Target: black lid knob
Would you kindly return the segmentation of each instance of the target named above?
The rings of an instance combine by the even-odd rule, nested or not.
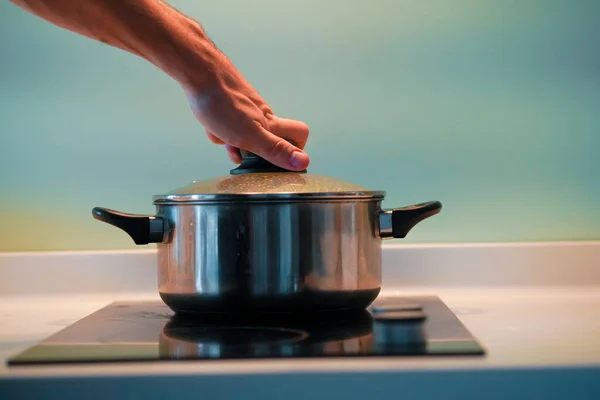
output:
[[[280,172],[286,172],[307,173],[306,169],[302,171],[292,171],[278,166],[253,153],[246,150],[240,149],[242,160],[241,164],[237,167],[229,171],[231,175],[250,173]],[[295,145],[291,140],[289,142]]]

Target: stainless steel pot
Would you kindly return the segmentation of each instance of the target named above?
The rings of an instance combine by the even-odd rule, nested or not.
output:
[[[358,185],[319,175],[282,170],[251,153],[243,152],[243,162],[228,175],[193,183],[174,191],[153,197],[156,212],[153,216],[128,214],[97,207],[93,209],[93,217],[122,229],[139,245],[156,243],[158,258],[158,290],[163,301],[176,313],[255,312],[302,312],[367,308],[379,294],[381,285],[381,241],[388,238],[404,238],[417,223],[441,211],[441,202],[433,201],[395,209],[381,209],[384,191],[371,191]]]

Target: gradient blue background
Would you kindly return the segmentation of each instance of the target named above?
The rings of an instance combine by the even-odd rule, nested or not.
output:
[[[600,239],[600,1],[372,1],[178,0],[171,3],[203,24],[211,37],[280,115],[304,120],[312,129],[307,149],[312,159],[309,172],[332,176],[387,191],[387,208],[433,199],[444,202],[444,212],[415,229],[404,242],[484,242]],[[232,166],[223,150],[209,143],[201,126],[195,120],[178,85],[153,66],[132,55],[53,26],[5,1],[0,6],[0,251],[134,248],[126,234],[92,219],[90,209],[98,205],[131,212],[152,213],[151,196],[197,180],[227,173]]]

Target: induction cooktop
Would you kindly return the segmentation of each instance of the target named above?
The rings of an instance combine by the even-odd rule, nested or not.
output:
[[[232,359],[295,358],[438,356],[483,356],[485,350],[449,308],[436,296],[379,298],[367,311],[327,312],[302,315],[259,316],[255,315],[186,316],[175,315],[162,301],[115,302],[95,312],[9,359],[8,366],[61,363],[135,362]]]

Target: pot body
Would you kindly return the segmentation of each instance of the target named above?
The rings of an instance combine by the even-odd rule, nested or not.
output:
[[[381,284],[381,240],[379,232],[380,199],[355,199],[347,200],[244,202],[232,202],[185,204],[156,204],[157,216],[168,223],[168,236],[158,245],[158,287],[161,298],[170,308],[179,313],[218,312],[297,312],[344,309],[364,309],[378,296]]]
[[[161,298],[176,313],[263,313],[332,311],[367,308],[379,294],[381,283],[381,240],[388,238],[404,238],[417,223],[441,211],[441,202],[434,201],[388,210],[381,210],[382,194],[364,197],[286,196],[238,196],[222,198],[188,196],[155,200],[156,216],[125,213],[96,206],[92,211],[94,218],[122,229],[139,245],[158,243],[158,287]]]

